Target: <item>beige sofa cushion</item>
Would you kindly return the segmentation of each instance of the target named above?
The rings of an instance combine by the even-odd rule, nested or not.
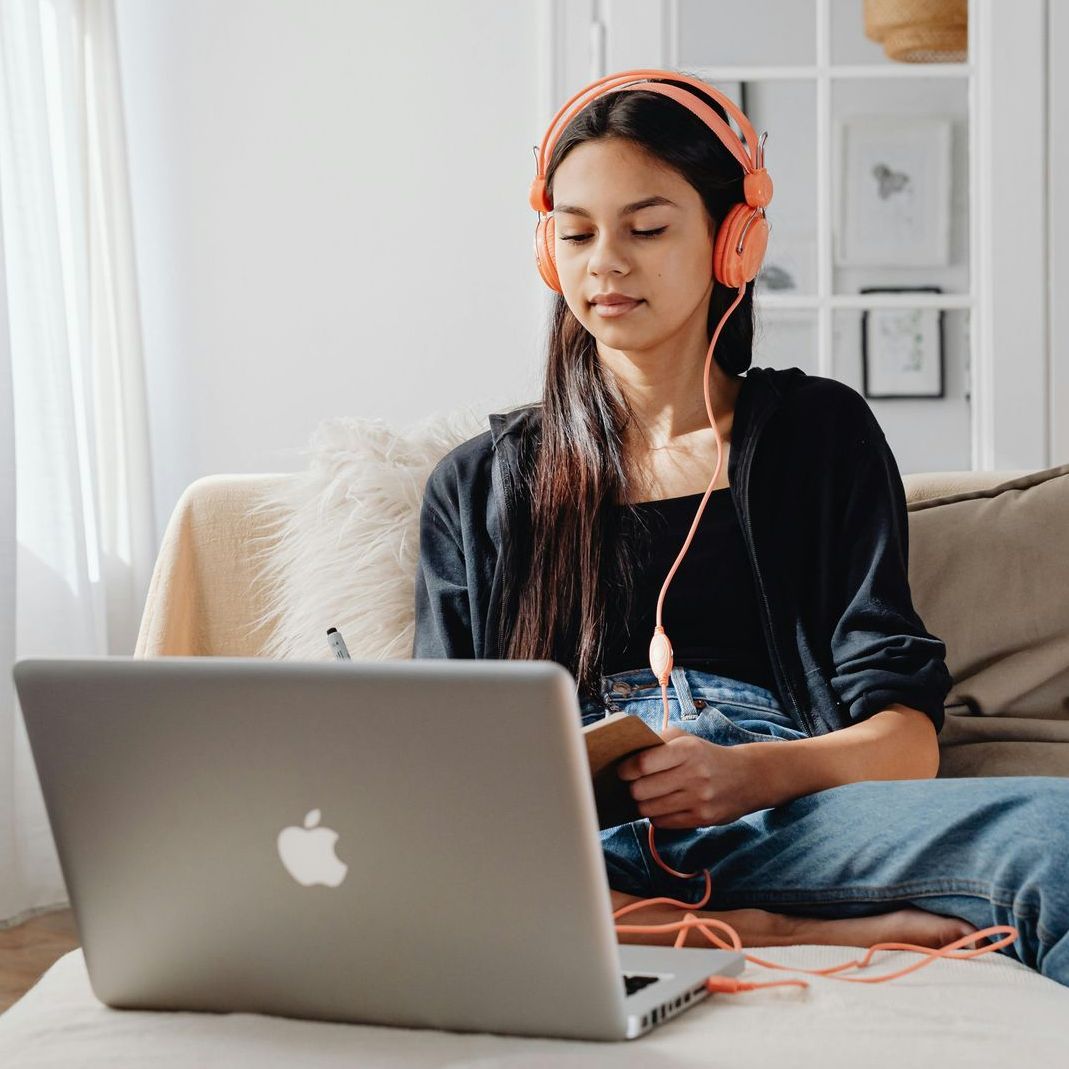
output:
[[[1050,747],[1049,742],[1069,742],[1069,463],[985,487],[910,502],[910,581],[916,607],[929,630],[946,641],[948,666],[956,683],[948,698],[947,722],[940,737],[944,760],[940,775],[1069,774],[1069,746]]]
[[[134,653],[138,657],[179,656],[259,656],[275,621],[261,618],[264,608],[258,578],[258,563],[251,553],[252,547],[270,540],[273,532],[262,530],[251,503],[273,495],[275,488],[289,484],[291,478],[284,474],[215,474],[199,478],[185,488],[169,519],[153,570]]]

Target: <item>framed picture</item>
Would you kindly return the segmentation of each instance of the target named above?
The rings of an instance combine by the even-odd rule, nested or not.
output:
[[[836,125],[836,146],[840,179],[839,216],[836,237],[836,263],[847,266],[945,266],[949,261],[952,119],[927,116],[861,116],[842,119]]]
[[[927,308],[899,309],[864,309],[861,320],[862,376],[863,397],[877,399],[914,398],[941,398],[945,397],[944,380],[944,309]],[[859,289],[860,293],[903,292],[943,292],[938,286],[913,286],[909,287],[869,287]]]

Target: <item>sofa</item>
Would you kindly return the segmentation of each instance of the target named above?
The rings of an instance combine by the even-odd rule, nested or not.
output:
[[[92,997],[80,948],[64,956],[0,1020],[0,1065],[121,1064],[331,1065],[701,1065],[796,1066],[1002,1065],[1021,1054],[1021,1037],[1027,1036],[1029,1065],[1061,1063],[1069,990],[997,952],[971,960],[939,960],[885,985],[860,978],[897,971],[922,955],[886,950],[853,982],[805,975],[809,989],[782,988],[713,997],[634,1044],[600,1044],[296,1021],[241,1014],[220,1016],[109,1010]],[[380,420],[325,420],[311,438],[305,470],[293,473],[211,475],[196,480],[182,494],[167,525],[144,610],[135,656],[213,656],[330,659],[325,628],[340,628],[356,661],[411,657],[419,509],[424,481],[436,461],[454,445],[488,428],[484,412],[465,410],[439,414],[400,430]],[[1069,775],[1069,557],[1069,463],[1041,471],[935,472],[903,476],[909,516],[909,574],[916,607],[929,630],[944,640],[954,683],[940,740],[940,776]],[[762,958],[809,970],[856,959],[864,953],[855,947],[798,946],[762,949]],[[744,979],[788,977],[749,964]]]

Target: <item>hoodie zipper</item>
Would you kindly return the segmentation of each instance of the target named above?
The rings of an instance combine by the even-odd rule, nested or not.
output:
[[[756,448],[756,439],[749,447],[743,480],[745,521],[747,534],[747,542],[760,601],[763,608],[762,621],[773,656],[779,668],[789,697],[794,707],[800,722],[809,736],[815,736],[814,727],[803,706],[798,699],[777,644],[771,617],[771,611],[757,561],[750,517],[750,474],[753,456]],[[751,436],[757,434],[763,426],[767,418],[767,410],[757,427],[751,432]]]
[[[499,447],[504,439],[503,435],[493,442],[493,447],[498,468],[503,499],[499,504],[502,508],[502,513],[504,521],[504,535],[510,530],[513,517],[513,490],[509,468],[509,458],[505,457]]]

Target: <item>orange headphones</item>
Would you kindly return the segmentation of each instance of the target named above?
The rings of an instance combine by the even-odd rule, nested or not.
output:
[[[707,413],[717,441],[717,462],[711,482],[702,499],[687,538],[662,587],[657,603],[656,624],[649,651],[650,666],[661,687],[664,731],[669,723],[667,688],[673,666],[673,650],[662,623],[663,602],[670,583],[692,541],[700,519],[722,467],[723,445],[713,412],[709,389],[709,372],[714,348],[724,323],[745,295],[745,286],[756,278],[766,251],[769,229],[764,210],[772,198],[772,182],[764,167],[764,132],[758,142],[752,124],[732,100],[705,82],[671,70],[639,68],[602,77],[573,95],[555,115],[540,145],[534,147],[537,170],[529,191],[529,204],[539,215],[533,245],[538,272],[551,290],[562,293],[554,257],[555,223],[545,185],[545,168],[561,132],[578,112],[599,96],[614,92],[639,90],[659,93],[677,101],[703,121],[744,167],[744,202],[734,205],[717,227],[713,255],[713,278],[739,292],[714,330],[705,362],[704,390]],[[876,948],[909,949],[930,956],[888,976],[873,978],[832,977],[859,983],[875,983],[905,974],[939,957],[972,958],[998,949],[1018,938],[1016,928],[999,925],[966,936],[938,950],[902,943],[876,944],[863,961],[821,970],[788,970],[827,976],[850,966],[865,967]],[[741,939],[731,926],[711,918],[700,918],[690,911],[700,909],[711,899],[711,877],[704,869],[705,891],[700,902],[692,904],[664,897],[641,900],[614,911],[614,920],[645,906],[662,902],[688,910],[681,921],[660,925],[616,924],[617,932],[678,932],[674,946],[682,946],[690,929],[696,928],[720,948],[742,950]],[[708,991],[733,992],[785,985],[809,986],[800,980],[753,984],[715,975],[707,980]],[[687,90],[652,79],[683,81],[720,103],[739,126],[742,141],[714,109]],[[650,821],[648,839],[651,854],[663,870],[684,880],[699,874],[676,872],[661,859],[654,844],[654,824]],[[1009,933],[998,941],[969,951],[961,949],[985,935],[999,931]],[[786,968],[745,954],[747,960],[769,968]],[[729,947],[711,929],[724,929],[732,940]]]
[[[576,94],[557,112],[540,146],[534,146],[537,164],[529,195],[531,207],[540,214],[552,212],[552,204],[545,190],[545,169],[560,134],[574,116],[596,97],[614,92],[641,90],[659,93],[677,101],[702,120],[736,157],[745,171],[743,186],[745,202],[735,205],[718,227],[713,252],[713,273],[717,281],[732,288],[739,288],[756,278],[766,251],[769,229],[764,210],[772,198],[772,180],[763,166],[765,132],[758,143],[752,126],[745,115],[727,96],[701,80],[667,70],[635,69],[607,76],[591,84]],[[537,225],[534,244],[537,267],[544,281],[555,292],[562,293],[554,258],[554,218],[547,214]],[[669,78],[692,85],[721,104],[738,125],[745,139],[745,145],[715,110],[692,93],[677,86],[651,81],[648,77]],[[570,111],[572,103],[585,97]]]

